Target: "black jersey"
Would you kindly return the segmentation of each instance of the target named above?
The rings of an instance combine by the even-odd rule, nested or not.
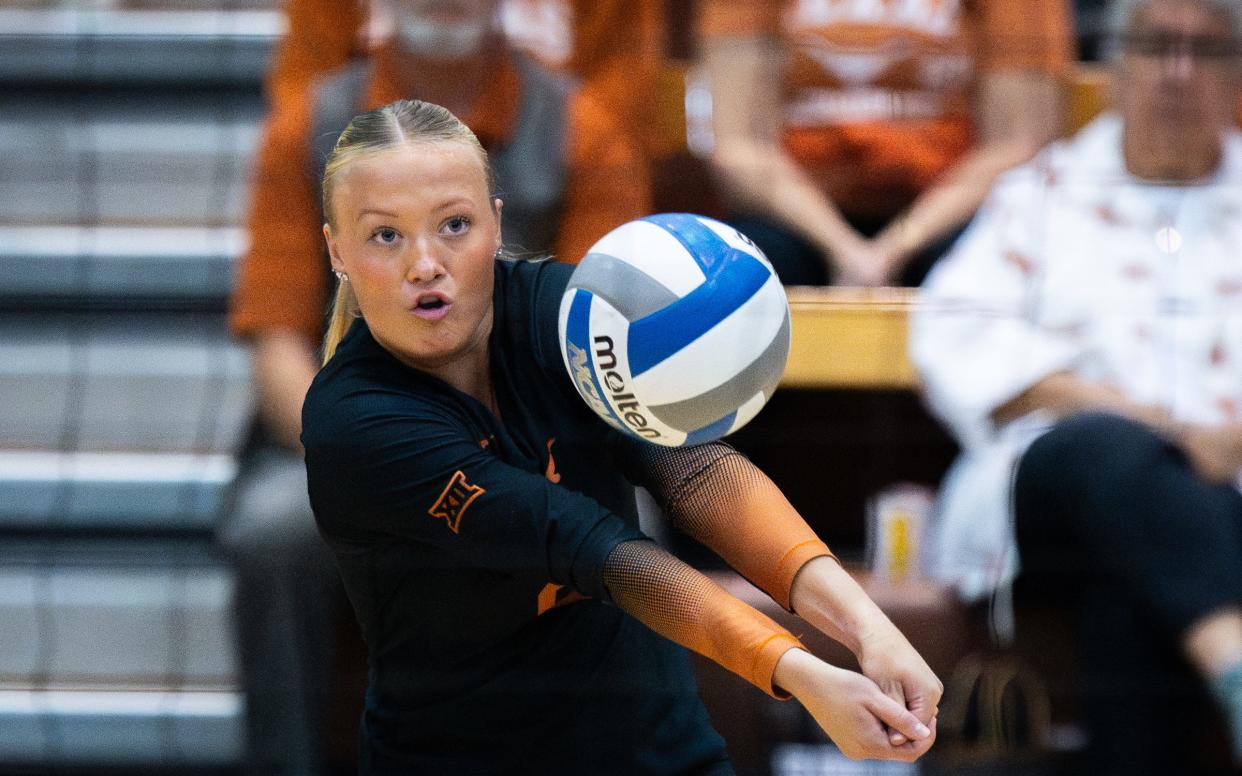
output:
[[[369,650],[370,678],[362,727],[363,769],[370,773],[544,773],[617,774],[729,772],[723,746],[698,697],[686,650],[658,636],[609,602],[601,578],[604,561],[618,543],[639,538],[631,481],[641,482],[632,441],[602,423],[576,394],[561,362],[556,329],[559,304],[572,268],[558,263],[496,262],[493,330],[490,340],[492,380],[503,423],[481,403],[432,376],[403,365],[376,343],[363,320],[356,322],[310,388],[302,414],[311,502],[321,531],[333,549]]]

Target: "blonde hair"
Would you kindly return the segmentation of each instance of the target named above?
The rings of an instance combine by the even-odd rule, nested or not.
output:
[[[437,142],[461,142],[477,151],[484,166],[489,192],[494,190],[493,174],[485,151],[472,131],[448,110],[436,104],[415,100],[398,100],[374,110],[356,116],[340,135],[326,162],[322,183],[322,210],[329,227],[333,224],[332,199],[337,178],[350,163],[366,156],[406,144]],[[356,297],[347,280],[338,279],[323,345],[323,364],[327,363],[360,311]]]

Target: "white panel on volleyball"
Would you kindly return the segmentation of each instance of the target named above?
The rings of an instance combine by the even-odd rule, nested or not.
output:
[[[704,282],[705,276],[684,246],[670,233],[662,227],[642,220],[629,223],[622,229],[617,229],[604,236],[591,248],[591,252],[605,254],[630,264],[680,297],[685,296]],[[672,256],[681,256],[684,260],[670,261]]]
[[[660,437],[649,436],[634,431],[636,435],[655,443],[667,446],[679,446],[685,442],[687,434],[664,424],[654,416],[646,405],[653,402],[644,394],[647,403],[639,402],[635,395],[639,393],[632,377],[628,357],[628,333],[629,323],[623,315],[600,297],[594,297],[590,313],[590,328],[593,344],[591,357],[606,401],[618,419],[630,429],[649,428],[659,432]],[[601,335],[612,337],[614,346],[609,357],[601,359],[602,351],[594,345],[594,341]],[[640,415],[644,422],[640,425],[626,418],[631,412]],[[610,373],[618,376],[620,382],[610,379]],[[612,358],[616,360],[615,364],[610,363]]]
[[[788,307],[784,291],[778,279],[773,274],[754,295],[723,320],[703,335],[651,368],[635,379],[636,386],[647,401],[654,406],[684,401],[722,385],[754,362],[769,346],[788,316]]]
[[[711,230],[731,247],[755,257],[771,267],[770,262],[757,246],[747,238],[743,237],[739,231],[728,225],[710,218],[698,218],[700,222]]]
[[[575,294],[566,292],[562,297],[558,313],[558,337],[559,349],[562,361],[566,369],[568,375],[572,375],[573,371],[565,345],[567,332],[568,319],[572,306],[572,301]]]
[[[762,391],[761,391],[743,404],[737,411],[734,422],[723,436],[727,436],[743,426],[751,420],[762,410],[766,403],[767,399]]]

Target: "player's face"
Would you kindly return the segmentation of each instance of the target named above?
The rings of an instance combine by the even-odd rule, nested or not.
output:
[[[341,170],[332,194],[332,225],[324,227],[334,269],[347,274],[363,316],[377,341],[403,362],[436,373],[472,355],[484,358],[492,321],[493,262],[500,245],[500,201],[490,198],[484,162],[478,151],[465,143],[441,141],[407,144],[356,159]]]

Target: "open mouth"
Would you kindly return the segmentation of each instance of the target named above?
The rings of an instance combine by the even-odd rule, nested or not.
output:
[[[411,310],[416,316],[428,320],[437,320],[445,315],[452,305],[451,301],[438,294],[427,294],[417,299],[415,306]]]

